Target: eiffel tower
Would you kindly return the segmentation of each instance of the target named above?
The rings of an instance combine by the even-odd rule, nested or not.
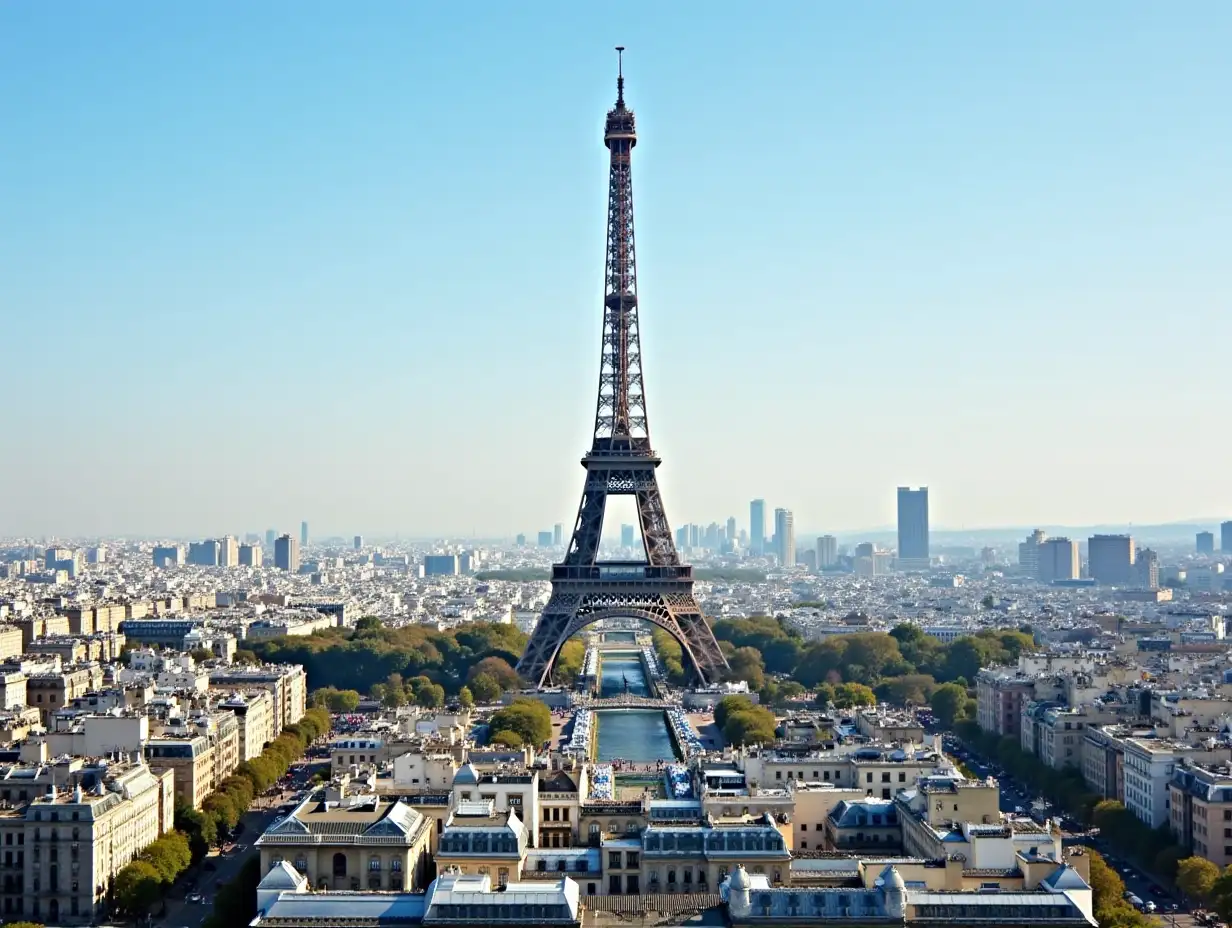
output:
[[[571,636],[594,621],[628,616],[650,622],[672,634],[682,647],[686,661],[700,682],[715,682],[728,665],[693,595],[692,566],[680,563],[656,479],[656,469],[662,461],[651,448],[640,350],[631,167],[631,152],[637,141],[634,114],[625,104],[621,54],[615,106],[607,113],[604,140],[610,154],[604,312],[598,396],[592,447],[581,461],[586,470],[585,484],[573,532],[562,563],[553,565],[552,595],[516,668],[523,679],[536,686],[547,686],[559,649]],[[634,495],[646,557],[640,561],[599,561],[598,556],[607,499],[612,495]]]

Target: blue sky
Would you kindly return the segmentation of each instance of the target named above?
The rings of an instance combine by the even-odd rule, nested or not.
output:
[[[306,517],[319,532],[513,534],[573,520],[593,411],[598,352],[606,175],[601,120],[614,95],[614,44],[626,44],[627,95],[640,120],[634,172],[649,411],[671,521],[746,520],[750,497],[795,509],[797,527],[838,530],[892,522],[896,484],[930,484],[935,526],[1144,521],[1232,514],[1224,408],[1232,296],[1231,8],[1226,3],[850,4],[623,4],[492,5],[483,17],[446,3],[179,3],[0,5],[0,344],[0,435],[0,534],[201,534],[293,526]]]

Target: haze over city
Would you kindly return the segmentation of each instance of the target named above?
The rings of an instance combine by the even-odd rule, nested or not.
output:
[[[612,101],[613,43],[624,42],[628,97],[642,136],[636,164],[641,315],[649,414],[668,514],[675,525],[746,515],[749,498],[792,508],[798,528],[840,531],[894,524],[896,485],[930,485],[934,527],[1118,524],[1227,518],[1232,494],[1222,469],[1232,443],[1219,423],[1230,300],[1228,253],[1232,11],[1226,4],[1093,3],[1048,9],[951,3],[944,18],[926,7],[779,5],[771,17],[737,6],[538,7],[530,11],[278,3],[247,6],[7,4],[0,11],[0,119],[6,127],[0,170],[0,307],[4,336],[0,535],[193,535],[312,523],[317,534],[510,536],[573,520],[591,431],[599,345],[606,172],[600,117]]]

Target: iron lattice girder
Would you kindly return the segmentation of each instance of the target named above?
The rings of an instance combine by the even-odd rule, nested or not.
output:
[[[592,451],[582,461],[588,472],[573,531],[563,562],[553,571],[552,594],[517,668],[523,678],[540,687],[548,682],[557,654],[567,639],[581,629],[604,618],[632,617],[651,622],[673,635],[681,645],[686,661],[703,682],[717,680],[728,665],[693,595],[691,569],[680,564],[654,470],[660,461],[651,449],[640,348],[631,166],[631,153],[636,141],[634,114],[624,106],[622,77],[616,105],[607,115],[605,140],[610,156],[602,347]],[[618,571],[605,570],[598,557],[607,499],[611,495],[634,495],[646,556],[645,562],[620,565]]]
[[[562,646],[571,636],[594,622],[609,618],[635,618],[650,622],[668,632],[680,643],[687,663],[702,682],[717,680],[727,667],[726,661],[692,594],[690,580],[653,586],[633,581],[627,584],[609,581],[587,583],[553,582],[553,593],[518,666],[519,675],[536,686],[546,686],[550,681],[551,669]]]

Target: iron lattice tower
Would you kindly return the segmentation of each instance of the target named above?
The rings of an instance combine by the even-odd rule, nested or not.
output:
[[[649,621],[671,633],[680,642],[687,662],[702,682],[714,682],[728,666],[693,594],[692,567],[680,562],[657,483],[656,469],[662,460],[651,449],[640,346],[631,167],[631,153],[637,141],[633,112],[625,106],[622,68],[618,70],[616,105],[607,113],[604,138],[610,161],[602,348],[593,441],[581,463],[586,470],[586,480],[573,532],[563,561],[553,567],[551,597],[516,669],[531,685],[545,686],[561,646],[580,629],[603,618],[632,617]],[[645,551],[644,560],[600,562],[598,556],[607,499],[612,495],[634,495]]]

